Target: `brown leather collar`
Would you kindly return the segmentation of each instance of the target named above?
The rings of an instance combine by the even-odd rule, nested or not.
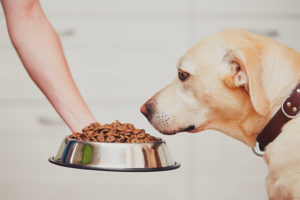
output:
[[[281,107],[265,127],[260,133],[257,138],[256,140],[259,146],[260,151],[264,151],[265,147],[274,140],[276,139],[276,138],[281,132],[282,127],[289,121],[299,116],[300,104],[300,82],[292,92],[291,95],[286,98]]]

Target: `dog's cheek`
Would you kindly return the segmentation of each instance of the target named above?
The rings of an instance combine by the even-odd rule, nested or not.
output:
[[[223,83],[228,87],[230,88],[234,88],[235,86],[235,82],[234,77],[230,75],[226,75],[223,79]]]

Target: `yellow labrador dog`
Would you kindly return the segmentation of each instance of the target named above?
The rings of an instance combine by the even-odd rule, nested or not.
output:
[[[156,94],[141,107],[141,111],[155,128],[163,134],[173,134],[184,131],[194,133],[209,129],[218,130],[241,141],[251,147],[255,146],[257,137],[280,108],[285,100],[293,91],[299,94],[300,89],[295,88],[300,81],[300,54],[288,47],[264,36],[253,34],[238,28],[229,28],[202,40],[194,46],[181,58],[177,67],[178,77]],[[269,167],[269,175],[267,179],[267,184],[269,199],[300,199],[300,119],[295,115],[286,122],[277,137],[266,146],[264,158]],[[292,106],[292,111],[298,114],[299,100],[297,106]],[[287,107],[291,107],[291,103],[287,102]]]

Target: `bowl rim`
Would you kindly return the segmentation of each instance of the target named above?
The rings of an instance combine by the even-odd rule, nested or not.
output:
[[[150,144],[157,144],[162,143],[166,144],[165,140],[162,139],[154,142],[150,142],[138,143],[120,143],[104,142],[99,142],[89,141],[79,140],[73,139],[69,139],[67,135],[64,140],[70,141],[74,141],[80,143],[85,143],[89,144],[88,143],[94,144],[109,145],[107,144],[123,145],[135,145]]]
[[[51,163],[59,166],[77,169],[92,170],[102,171],[121,172],[153,172],[166,171],[173,170],[177,169],[181,167],[181,164],[175,161],[172,165],[167,166],[163,167],[151,168],[105,168],[86,166],[74,164],[69,164],[61,162],[59,161],[61,160],[55,160],[55,159],[54,155],[47,160]]]

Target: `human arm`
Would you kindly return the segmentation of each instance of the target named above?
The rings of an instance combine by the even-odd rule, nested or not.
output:
[[[55,31],[47,19],[38,0],[1,0],[1,3],[4,10],[9,34],[12,42],[25,68],[32,79],[45,95],[58,113],[68,126],[73,132],[80,131],[85,126],[96,121],[79,92],[76,86],[69,70],[59,38]]]

